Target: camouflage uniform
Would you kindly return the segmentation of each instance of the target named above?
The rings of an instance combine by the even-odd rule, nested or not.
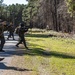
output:
[[[10,25],[8,27],[9,34],[7,39],[9,40],[9,39],[12,35],[13,39],[14,40],[15,40],[14,37],[14,29],[15,31],[13,24],[11,22]]]
[[[18,45],[22,43],[22,41],[24,45],[27,50],[28,48],[26,44],[26,41],[24,35],[24,33],[28,31],[29,30],[25,28],[23,24],[21,24],[21,27],[17,30],[19,31],[18,34],[20,38],[19,42],[15,45],[18,47]]]
[[[3,32],[4,31],[4,27],[0,22],[0,42],[1,40],[0,45],[0,52],[3,51],[4,43],[5,45],[5,40]]]

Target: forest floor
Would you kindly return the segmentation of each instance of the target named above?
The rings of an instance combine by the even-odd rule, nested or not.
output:
[[[52,34],[52,31],[47,33],[48,32],[40,32],[36,31],[38,32],[33,31],[32,33],[28,33],[26,37],[27,45],[28,46],[30,50],[26,50],[22,44],[21,44],[19,48],[15,47],[15,45],[18,41],[17,42],[18,36],[15,36],[15,39],[14,42],[11,38],[10,40],[6,40],[6,43],[4,47],[5,52],[4,53],[0,53],[0,57],[5,57],[5,59],[1,62],[0,63],[0,75],[75,75],[75,47],[75,41],[74,37],[72,38],[69,36],[71,35],[65,34],[54,32]],[[5,36],[6,38],[8,37],[6,36]]]

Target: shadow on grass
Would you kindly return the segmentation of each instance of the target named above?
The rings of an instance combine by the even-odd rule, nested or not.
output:
[[[26,37],[34,37],[43,38],[54,37],[58,37],[55,35],[49,34],[51,35],[45,34],[27,34]]]
[[[0,69],[4,69],[2,70],[6,69],[4,70],[10,70],[21,71],[33,71],[31,70],[22,68],[16,67],[7,66],[3,63],[1,61],[0,65]]]
[[[28,42],[29,46],[39,47],[43,47],[44,49],[45,46],[38,45],[38,44],[29,43]],[[38,40],[38,42],[39,42],[39,41]],[[44,43],[44,42],[43,41],[43,43]]]
[[[53,51],[46,51],[40,48],[37,48],[33,49],[27,53],[26,54],[33,56],[37,56],[50,57],[54,56],[55,57],[68,59],[75,59],[75,56],[70,55],[66,53],[59,52]]]
[[[36,56],[49,57],[54,57],[68,59],[75,59],[75,56],[65,53],[53,51],[47,51],[41,48],[34,48],[29,50],[23,49],[18,49],[14,51],[12,50],[10,50],[4,53],[9,54],[5,57],[14,56],[12,55],[24,56],[25,55]]]

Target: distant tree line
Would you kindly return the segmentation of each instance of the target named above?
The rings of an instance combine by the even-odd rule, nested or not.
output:
[[[5,4],[3,4],[3,0],[0,0],[0,19],[1,17],[4,21],[5,20],[9,22],[10,21],[14,23],[16,25],[18,25],[22,20],[22,12],[25,7],[25,5],[21,4],[23,5],[19,4],[14,5],[14,4],[8,6]]]
[[[12,21],[16,24],[14,25],[18,25],[21,21],[27,22],[25,23],[30,26],[30,28],[34,27],[35,28],[45,29],[58,31],[59,33],[59,31],[66,32],[70,33],[75,31],[75,21],[74,23],[75,17],[74,18],[75,14],[75,1],[73,0],[27,0],[28,2],[28,4],[27,5],[19,4],[14,5],[14,4],[8,6],[5,4],[3,4],[3,0],[0,0],[0,17],[1,17],[7,20],[8,21]]]
[[[34,8],[31,9],[34,10],[35,7],[37,8],[35,11],[32,11],[32,14],[36,11],[35,15],[31,15],[33,16],[30,18],[32,18],[33,26],[36,27],[43,29],[45,28],[45,29],[58,31],[59,33],[59,31],[71,33],[71,32],[75,32],[75,21],[74,23],[75,19],[75,0],[43,0],[45,1],[41,0],[28,0],[29,2],[28,8],[30,4],[32,7],[34,6]]]

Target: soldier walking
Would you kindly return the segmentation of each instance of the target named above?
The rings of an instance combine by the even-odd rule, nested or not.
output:
[[[12,39],[15,40],[14,37],[14,27],[12,23],[10,23],[9,27],[8,25],[9,30],[8,28],[9,34],[7,39],[8,41],[10,37],[14,38]]]
[[[24,35],[24,33],[28,31],[28,29],[24,27],[24,23],[20,23],[20,27],[21,26],[18,30],[18,34],[20,38],[19,42],[15,45],[18,47],[20,47],[17,45],[22,44],[22,41],[24,45],[27,50],[28,48],[26,44],[26,41]]]

